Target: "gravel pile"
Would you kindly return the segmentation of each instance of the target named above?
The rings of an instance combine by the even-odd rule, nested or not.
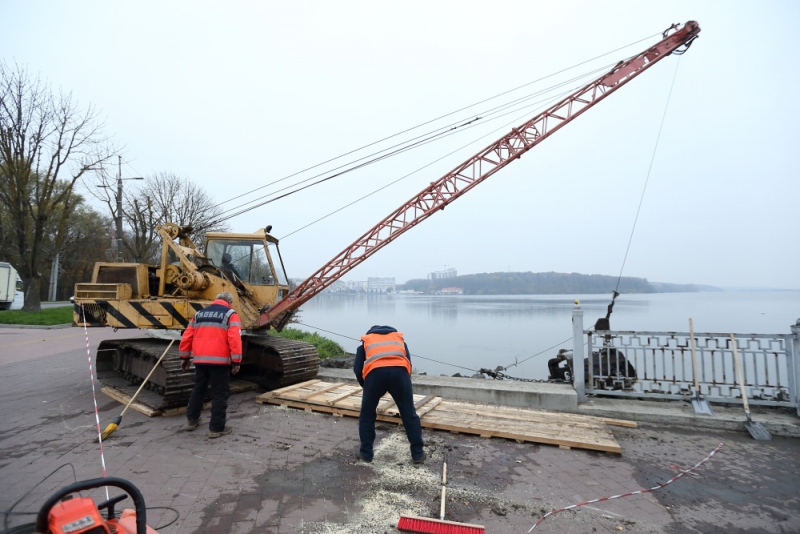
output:
[[[395,532],[400,514],[438,519],[441,487],[441,464],[443,457],[443,447],[434,439],[425,446],[428,457],[424,465],[414,465],[411,461],[408,443],[403,428],[399,427],[376,445],[374,461],[364,467],[375,471],[376,476],[360,493],[360,499],[356,504],[361,507],[357,515],[352,516],[346,525],[323,522],[307,523],[304,532],[316,534],[351,534]],[[499,515],[505,515],[507,510],[524,507],[517,503],[509,503],[495,497],[486,491],[469,489],[455,486],[451,482],[447,487],[448,501],[455,499],[479,504]]]

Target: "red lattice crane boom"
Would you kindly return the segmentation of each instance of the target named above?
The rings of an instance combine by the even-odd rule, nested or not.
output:
[[[682,54],[698,36],[700,28],[697,22],[689,21],[682,25],[674,24],[664,31],[662,40],[632,58],[620,62],[609,71],[511,131],[427,187],[402,205],[297,286],[284,298],[262,313],[259,319],[260,327],[272,325],[280,329],[288,322],[292,312],[402,234],[431,216],[525,153],[620,88],[672,53]]]

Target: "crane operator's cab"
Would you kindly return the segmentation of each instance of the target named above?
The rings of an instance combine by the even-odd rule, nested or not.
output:
[[[206,249],[206,257],[216,266],[233,274],[244,283],[255,285],[276,285],[289,285],[281,260],[276,243],[264,240],[240,238],[232,239],[228,233],[225,238],[209,237]]]
[[[222,276],[232,282],[240,289],[253,294],[252,302],[259,308],[272,305],[288,293],[289,284],[279,251],[277,240],[264,230],[251,234],[240,234],[209,232],[206,236],[207,240],[205,258],[210,264],[218,268]]]

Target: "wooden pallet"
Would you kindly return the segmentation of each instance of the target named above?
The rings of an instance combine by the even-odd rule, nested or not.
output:
[[[414,402],[424,428],[447,430],[457,433],[475,434],[485,438],[500,437],[519,441],[550,444],[565,448],[578,448],[617,453],[621,453],[621,448],[606,425],[611,424],[635,427],[635,422],[609,419],[566,413],[478,404],[443,399],[442,397],[415,395]],[[273,404],[352,417],[359,417],[362,390],[360,386],[328,383],[318,380],[312,380],[265,393],[256,398],[256,402]],[[377,410],[377,420],[401,423],[398,410],[392,398],[387,394],[382,398]]]
[[[186,407],[162,409],[156,408],[139,401],[140,396],[131,404],[130,408],[143,414],[149,417],[178,415],[185,413]],[[109,386],[101,387],[101,392],[124,405],[128,404],[136,390],[139,386],[130,386],[128,391]],[[258,389],[258,385],[248,381],[237,379],[232,379],[230,385],[232,394],[248,391],[254,391]],[[208,409],[212,403],[205,402],[202,409]]]

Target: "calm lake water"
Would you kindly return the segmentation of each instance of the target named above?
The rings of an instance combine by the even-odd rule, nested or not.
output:
[[[351,295],[323,294],[306,303],[299,312],[300,325],[291,325],[307,331],[314,331],[337,342],[350,352],[354,352],[360,342],[358,338],[374,324],[389,325],[404,333],[415,369],[430,374],[467,374],[482,367],[493,369],[499,365],[508,366],[516,361],[529,360],[507,370],[507,374],[518,377],[543,379],[547,377],[547,360],[555,356],[559,348],[572,348],[572,312],[575,298],[579,299],[584,313],[584,329],[590,328],[598,317],[605,316],[611,295],[446,296],[442,295]],[[688,333],[688,318],[692,317],[695,332],[790,334],[790,328],[800,317],[800,291],[770,292],[671,293],[667,294],[625,295],[618,297],[611,319],[612,330],[678,331]]]

